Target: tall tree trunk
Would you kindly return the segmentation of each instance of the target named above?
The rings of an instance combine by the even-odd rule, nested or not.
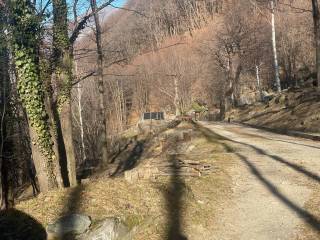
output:
[[[6,137],[6,133],[5,129],[6,127],[6,123],[5,119],[7,106],[7,88],[6,86],[9,81],[8,76],[8,58],[6,41],[4,33],[5,29],[4,23],[6,22],[6,15],[3,7],[0,4],[0,209],[7,208],[6,204],[2,204],[7,202],[5,201],[6,197],[6,192],[4,191],[6,187],[5,185],[5,181],[3,181],[3,171],[5,158],[4,157],[4,142]]]
[[[40,189],[41,192],[45,192],[54,188],[58,187],[57,181],[52,177],[49,175],[54,176],[55,171],[53,167],[49,165],[48,164],[49,161],[45,159],[39,147],[35,144],[32,144],[36,142],[38,137],[36,132],[34,128],[30,127],[29,130],[29,134],[31,142],[32,158],[33,159],[36,171],[36,174]]]
[[[79,124],[80,131],[81,145],[80,150],[81,154],[81,158],[79,161],[80,166],[85,161],[87,157],[86,155],[86,151],[84,137],[84,130],[83,115],[82,96],[82,86],[81,82],[78,82],[77,85],[77,94],[78,106]],[[75,74],[77,77],[78,72],[77,63],[76,60],[74,65],[75,67]],[[76,15],[75,13],[75,17],[76,19]]]
[[[231,106],[232,108],[235,107],[235,95],[234,88],[235,90],[234,81],[231,77],[231,79],[229,79],[229,83],[230,97]],[[228,109],[227,107],[226,109]]]
[[[60,149],[61,145],[64,145],[59,142],[59,119],[56,119],[55,110],[55,104],[53,98],[53,91],[51,81],[50,71],[48,67],[49,63],[45,59],[40,56],[40,66],[41,64],[40,79],[44,79],[45,89],[45,103],[46,111],[48,114],[48,120],[50,129],[50,133],[52,137],[53,145],[53,150],[54,150],[57,162],[55,170],[59,187],[62,188],[65,186],[68,186],[68,178],[67,169],[63,168],[62,155]]]
[[[224,95],[225,90],[223,88],[223,92],[220,97],[220,110],[219,117],[222,122],[225,118],[226,108],[227,107],[226,104],[226,99],[227,101],[225,94]]]
[[[57,125],[57,124],[55,120],[53,105],[52,100],[52,96],[49,95],[51,94],[47,94],[46,99],[46,110],[48,114],[48,120],[50,124],[49,126],[50,128],[50,133],[52,137],[53,144],[52,147],[56,157],[56,160],[57,164],[55,164],[55,174],[57,178],[57,181],[59,188],[63,188],[63,187],[68,185],[68,183],[67,174],[63,172],[63,170],[61,166],[61,156],[59,148],[58,135],[57,130],[58,132]]]
[[[228,76],[229,88],[226,93],[225,95],[226,97],[230,97],[231,101],[231,105],[234,107],[240,100],[240,77],[242,68],[241,63],[241,57],[238,51],[234,52],[229,55],[228,66]],[[228,108],[226,108],[227,112]]]
[[[2,106],[0,105],[0,114],[0,210],[4,208],[6,208],[6,206],[3,207],[2,204],[3,203],[5,198],[5,194],[4,190],[5,188],[4,184],[2,171],[4,164],[4,146],[5,132],[4,119],[5,113],[4,109],[5,107],[5,103],[2,103]],[[2,93],[0,91],[0,99],[4,98],[3,97]],[[0,81],[0,88],[1,86],[2,88],[1,83]],[[2,82],[1,76],[0,76],[0,78]],[[1,53],[0,56],[1,58]]]
[[[178,86],[179,88],[178,83],[178,77],[174,76],[174,101],[175,111],[175,115],[177,116],[181,115],[181,113],[179,103],[179,91]]]
[[[83,163],[85,161],[87,157],[86,156],[86,152],[84,138],[84,128],[83,119],[82,110],[83,112],[82,103],[82,87],[81,83],[78,83],[77,86],[78,99],[78,103],[79,121],[80,129],[81,147],[81,159]]]
[[[30,136],[31,138],[32,152],[41,191],[46,191],[58,187],[58,178],[55,170],[58,163],[56,154],[53,148],[53,142],[48,119],[48,115],[46,111],[45,96],[45,88],[40,77],[39,60],[39,54],[38,50],[39,44],[39,24],[38,17],[33,9],[35,9],[29,1],[18,1],[10,3],[10,10],[11,22],[15,24],[11,26],[12,32],[11,37],[12,49],[12,53],[15,63],[15,68],[17,73],[18,83],[17,85],[19,96],[26,111],[28,119]]]
[[[316,48],[316,63],[317,79],[318,87],[320,87],[320,17],[318,0],[312,0],[313,18],[314,25],[314,29]]]
[[[256,74],[257,86],[259,94],[259,99],[262,100],[263,100],[262,97],[262,92],[260,78],[260,67],[257,63],[256,65]]]
[[[102,124],[99,139],[100,143],[99,145],[101,148],[102,161],[105,165],[108,161],[107,142],[107,128],[106,113],[105,94],[105,90],[103,76],[103,63],[104,57],[102,47],[102,43],[101,34],[102,34],[100,21],[99,16],[97,12],[97,5],[96,0],[90,0],[92,12],[94,13],[95,29],[96,27],[95,35],[96,39],[97,57],[97,82],[99,94],[99,115],[100,121]]]
[[[257,86],[260,93],[260,88],[261,90],[260,85],[260,69],[259,65],[254,66],[256,67],[256,74]]]
[[[278,92],[281,92],[281,87],[280,78],[278,61],[277,52],[276,38],[275,19],[275,5],[274,0],[271,0],[270,5],[271,3],[271,17],[272,35],[272,43],[274,59],[274,63],[275,79],[275,84]]]
[[[67,161],[67,165],[69,181],[70,186],[72,187],[77,185],[76,174],[76,162],[74,146],[73,138],[72,123],[71,106],[71,102],[67,102],[69,103],[64,103],[62,107],[61,106],[60,119],[61,127],[64,144],[66,153]]]
[[[4,148],[5,149],[6,130],[7,121],[6,120],[7,110],[8,106],[7,105],[8,95],[7,91],[9,82],[8,69],[8,59],[7,50],[6,46],[1,46],[1,43],[5,43],[5,38],[1,34],[3,34],[2,24],[0,22],[0,209],[4,209],[8,208],[8,191],[6,191],[8,182],[7,184],[6,178],[7,174],[5,164],[6,159],[5,154]],[[1,15],[1,10],[0,13]]]
[[[53,18],[54,22],[53,29],[53,47],[54,77],[57,82],[58,88],[57,110],[60,122],[62,136],[65,150],[67,165],[69,181],[70,186],[77,186],[76,175],[76,161],[73,138],[71,107],[71,92],[73,75],[72,72],[72,64],[73,58],[71,45],[69,41],[68,31],[67,8],[66,0],[53,0]]]

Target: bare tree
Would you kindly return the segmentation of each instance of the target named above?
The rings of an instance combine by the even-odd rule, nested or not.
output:
[[[93,14],[95,25],[95,35],[97,54],[97,72],[96,77],[99,94],[99,117],[102,124],[101,128],[100,137],[99,136],[100,141],[99,145],[101,148],[102,161],[105,165],[108,161],[107,140],[107,132],[106,111],[105,94],[104,77],[103,73],[104,59],[102,41],[102,30],[98,12],[97,11],[97,5],[96,0],[90,0],[91,7]]]
[[[314,31],[316,47],[316,65],[317,77],[318,85],[320,88],[320,16],[318,0],[312,0],[312,8],[314,27]]]
[[[73,62],[72,50],[68,35],[67,4],[65,0],[53,0],[53,14],[54,18],[53,33],[53,67],[54,71],[53,77],[58,86],[57,93],[57,108],[58,120],[61,125],[61,135],[60,144],[64,144],[65,154],[65,160],[68,170],[68,179],[70,186],[77,186],[76,175],[76,160],[73,140],[71,106],[71,86],[73,78],[72,69],[73,71],[72,60]]]
[[[7,123],[7,118],[9,103],[9,83],[10,79],[9,78],[9,64],[8,47],[6,43],[5,28],[4,24],[7,20],[6,19],[7,16],[3,7],[0,4],[0,16],[1,14],[0,21],[0,209],[7,208],[8,206],[8,191],[6,191],[8,187],[8,182],[6,178],[7,173],[8,169],[5,169],[6,153],[4,148],[7,140],[7,133],[6,129]]]
[[[270,1],[271,9],[271,17],[272,35],[272,44],[274,59],[275,80],[275,84],[278,92],[281,92],[281,87],[279,69],[278,58],[277,49],[276,38],[275,19],[275,1],[273,0]]]

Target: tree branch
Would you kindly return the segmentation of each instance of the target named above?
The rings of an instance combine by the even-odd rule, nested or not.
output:
[[[93,71],[84,76],[78,79],[74,82],[72,83],[72,87],[73,86],[90,77],[95,75],[95,73],[97,72]]]
[[[298,13],[303,13],[307,12],[309,13],[313,11],[309,9],[307,9],[301,8],[293,6],[292,3],[288,4],[289,3],[278,2],[279,4],[290,7],[292,9],[299,11]]]
[[[166,91],[160,87],[157,89],[161,90],[159,91],[165,94],[171,98],[174,98],[174,96]]]
[[[116,0],[109,0],[103,4],[99,7],[97,8],[95,12],[91,12],[84,17],[81,21],[79,21],[74,30],[69,40],[72,45],[74,45],[73,44],[79,35],[81,31],[85,28],[88,21],[94,14],[99,12],[106,7],[112,5],[110,4]]]
[[[46,4],[42,10],[41,9],[40,16],[43,16],[46,10],[50,4],[51,2],[51,0],[48,0]]]
[[[123,10],[136,13],[137,14],[144,17],[149,18],[148,16],[136,10],[132,9],[124,8],[125,7],[120,7],[110,4],[110,6],[114,8]]]

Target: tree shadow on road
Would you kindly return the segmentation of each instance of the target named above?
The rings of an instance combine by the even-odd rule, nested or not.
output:
[[[219,139],[220,143],[220,145],[222,140],[232,142],[238,144],[243,145],[252,149],[258,154],[266,156],[270,159],[278,162],[289,167],[294,170],[305,175],[307,177],[317,182],[318,184],[320,181],[320,177],[319,175],[308,170],[303,167],[296,164],[288,161],[280,156],[274,155],[268,153],[264,150],[260,148],[250,144],[237,141],[221,136],[213,132],[212,130],[198,125],[199,130],[206,136],[209,141],[213,141],[217,143]],[[228,151],[230,151],[231,147],[227,145],[223,147]]]
[[[243,163],[245,163],[255,177],[262,182],[265,187],[284,204],[292,210],[316,231],[320,232],[320,220],[315,216],[313,214],[302,208],[293,202],[287,197],[282,193],[280,192],[278,188],[267,179],[262,174],[252,162],[250,162],[248,158],[239,153],[235,154],[240,158]]]
[[[268,137],[256,134],[248,133],[241,132],[241,135],[244,135],[250,137],[259,138],[268,140],[273,141],[275,141],[297,145],[310,148],[319,149],[320,149],[320,147],[318,147],[306,144],[293,142],[288,140],[284,140],[271,137]],[[255,125],[254,129],[256,129],[261,133],[270,133],[265,131],[267,130],[263,130],[263,128],[261,127],[256,127]],[[281,135],[281,130],[273,132],[272,133],[274,134]],[[286,134],[285,130],[283,133],[284,134]]]
[[[292,163],[279,156],[275,155],[269,154],[265,151],[262,149],[252,145],[245,143],[240,143],[242,142],[232,140],[232,142],[244,145],[249,147],[256,151],[256,153],[260,154],[261,155],[268,156],[269,158],[270,159],[278,162],[289,167],[294,170],[298,172],[303,174],[312,180],[313,180],[319,183],[320,181],[320,176],[306,169],[305,168],[294,163]]]
[[[308,211],[302,208],[292,201],[286,196],[271,182],[262,174],[252,161],[242,154],[237,152],[233,152],[247,167],[254,176],[265,186],[268,191],[276,197],[286,206],[291,210],[297,214],[306,223],[319,233],[320,231],[320,219]],[[268,156],[269,158],[279,162],[316,181],[319,182],[319,176],[295,164],[291,163],[284,159],[278,156],[268,154],[263,150],[252,145],[240,142],[227,138],[216,133],[212,130],[208,128],[198,125],[194,126],[202,132],[209,142],[217,143],[223,146],[227,150],[225,151],[229,151],[233,148],[226,142],[228,142],[245,145],[245,146],[250,147],[260,154]]]

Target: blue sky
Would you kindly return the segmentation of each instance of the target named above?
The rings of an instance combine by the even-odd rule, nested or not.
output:
[[[123,6],[126,2],[128,0],[116,0],[114,3],[115,6],[119,6],[119,7]]]
[[[78,14],[80,15],[85,12],[89,7],[90,9],[90,5],[88,0],[80,0],[78,3]],[[122,7],[128,0],[116,0],[111,4],[118,7]],[[97,0],[97,5],[103,4],[105,2],[109,0]],[[67,3],[69,7],[71,7],[74,0],[67,0]],[[69,9],[69,16],[72,20],[73,16],[71,9]],[[51,9],[51,6],[48,8]],[[110,8],[111,7],[107,8],[110,9]]]
[[[90,5],[88,0],[80,0],[78,3],[78,8],[79,6],[78,13],[81,14],[82,10],[81,10],[83,7],[83,12],[87,10],[85,9],[88,9]],[[122,7],[128,0],[116,0],[111,4],[118,7]],[[71,7],[74,0],[66,0],[69,7]],[[108,0],[97,0],[97,4],[99,5],[107,1]],[[52,6],[50,4],[49,7],[47,9],[51,11],[52,10]],[[41,5],[42,6],[38,5],[39,9],[42,9],[43,6]]]
[[[120,7],[124,5],[127,1],[128,0],[115,0],[113,3],[113,5]],[[105,1],[107,0],[97,0],[98,5],[100,3],[106,2]],[[67,0],[67,1],[70,5],[73,1],[74,0]]]

